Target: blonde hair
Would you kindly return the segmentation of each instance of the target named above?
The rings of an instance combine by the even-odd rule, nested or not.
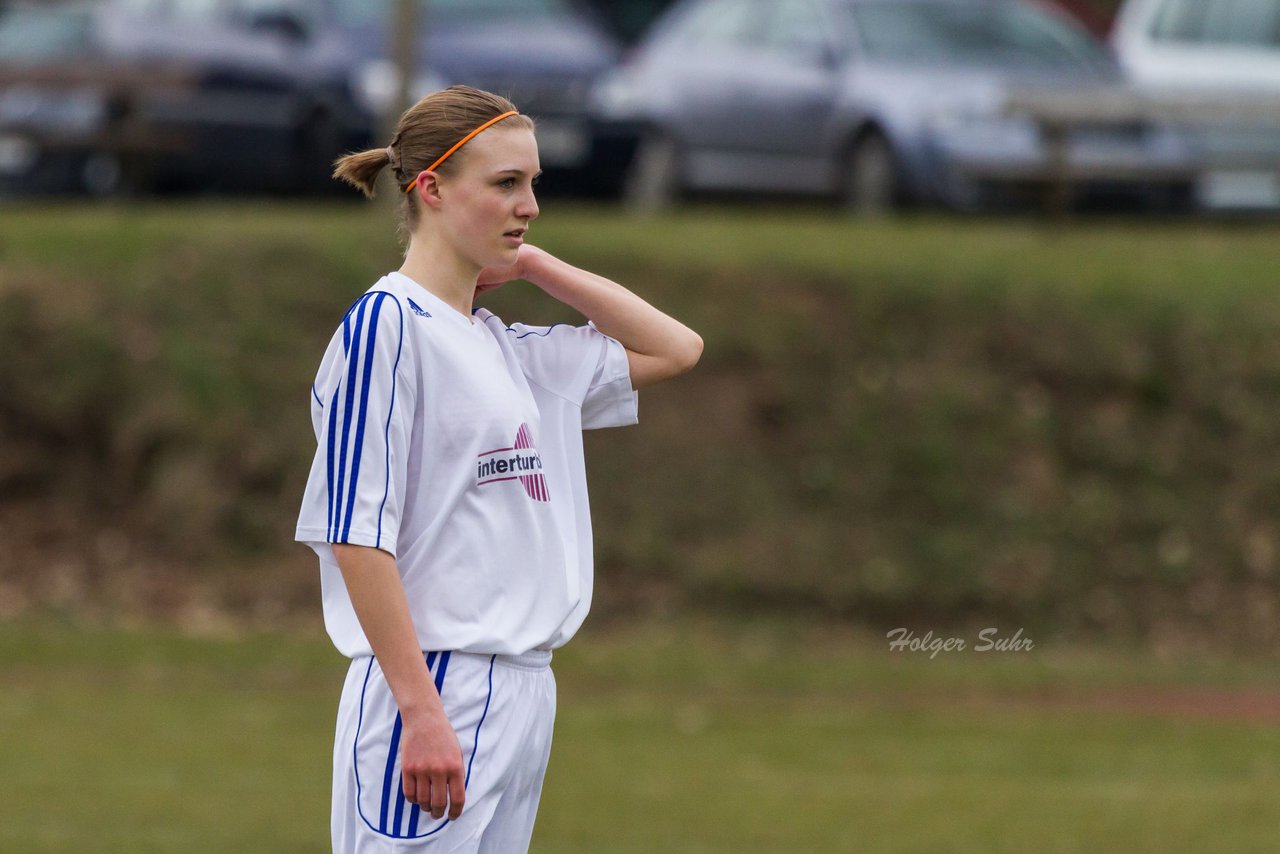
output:
[[[335,161],[333,177],[352,185],[370,199],[375,195],[377,176],[389,165],[401,194],[420,172],[428,167],[460,140],[485,122],[516,108],[509,100],[501,96],[465,85],[456,85],[423,97],[401,116],[389,147],[344,155]],[[410,234],[418,223],[418,210],[413,194],[407,194],[401,207],[402,228]],[[535,124],[528,116],[516,115],[500,122],[503,127],[520,127],[532,130]],[[437,167],[437,172],[446,172],[457,167],[458,159],[465,158],[465,145]]]

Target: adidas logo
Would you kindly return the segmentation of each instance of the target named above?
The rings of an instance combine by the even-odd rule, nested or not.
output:
[[[419,316],[422,317],[430,318],[432,315],[417,304],[410,298],[407,301],[409,306],[414,313]]]

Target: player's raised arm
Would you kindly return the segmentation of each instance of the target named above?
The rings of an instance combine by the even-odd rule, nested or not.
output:
[[[704,343],[696,332],[653,306],[626,288],[606,278],[571,265],[534,246],[526,244],[520,248],[517,262],[512,268],[483,270],[480,276],[479,289],[484,289],[515,278],[525,279],[555,298],[578,311],[594,323],[597,329],[620,342],[627,351],[632,387],[638,389],[671,378],[689,370],[699,361]]]

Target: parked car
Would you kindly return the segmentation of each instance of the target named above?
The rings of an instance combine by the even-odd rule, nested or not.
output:
[[[1195,128],[1207,163],[1197,188],[1200,201],[1209,208],[1280,208],[1280,0],[1130,0],[1123,5],[1111,37],[1116,52],[1131,77],[1147,91],[1163,97],[1213,103],[1220,115],[1226,102],[1241,101],[1237,117],[1198,123]]]
[[[294,19],[275,15],[258,0],[45,0],[41,2],[10,2],[0,6],[0,192],[111,192],[183,188],[293,192],[328,188],[330,164],[339,153],[368,144],[373,118],[353,96],[345,50],[337,40],[302,29]]]
[[[636,207],[657,208],[687,191],[818,194],[839,197],[853,210],[878,211],[903,202],[939,203],[960,210],[1016,203],[1059,175],[1034,119],[1008,111],[1007,98],[1016,92],[1099,90],[1123,85],[1122,72],[1102,44],[1059,12],[1017,0],[684,0],[661,19],[627,62],[599,84],[592,98],[601,133],[635,148],[621,181],[623,196]],[[1072,130],[1064,171],[1080,197],[1126,194],[1139,200],[1184,198],[1193,174],[1192,150],[1184,136],[1157,124],[1137,122]]]
[[[509,96],[523,112],[534,117],[544,175],[543,187],[590,191],[600,170],[618,171],[607,150],[594,148],[587,107],[590,88],[600,75],[615,66],[621,51],[618,41],[587,7],[569,0],[421,0],[420,18],[422,33],[417,45],[419,64],[410,92],[414,98],[459,82]],[[291,6],[304,21],[338,32],[351,54],[353,86],[367,108],[381,115],[390,111],[399,80],[388,57],[393,0],[274,0]]]

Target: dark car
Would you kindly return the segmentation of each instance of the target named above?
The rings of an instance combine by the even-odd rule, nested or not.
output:
[[[602,74],[616,65],[621,51],[618,41],[588,8],[570,0],[421,0],[419,15],[421,35],[417,43],[418,69],[409,91],[416,98],[452,84],[463,83],[505,95],[536,120],[541,163],[547,174],[543,188],[571,185],[574,190],[592,190],[595,176],[604,170],[616,173],[620,165],[609,161],[610,151],[594,148],[587,108],[591,87]],[[391,107],[398,81],[388,57],[393,0],[313,0],[305,3],[285,0],[303,19],[338,32],[351,54],[353,87],[370,110],[385,114]]]
[[[1174,200],[1184,198],[1194,173],[1194,151],[1185,136],[1155,124],[1136,122],[1073,128],[1058,162],[1033,118],[1009,110],[1011,95],[1033,100],[1036,92],[1098,93],[1123,85],[1121,70],[1098,41],[1059,13],[1021,0],[685,0],[661,19],[629,61],[601,83],[592,97],[601,127],[620,142],[632,141],[637,149],[623,178],[625,196],[638,207],[660,207],[687,190],[841,196],[852,210],[882,210],[900,202],[919,201],[966,209],[1012,204],[1064,176],[1081,195],[1114,193]]]
[[[288,192],[330,189],[330,164],[339,153],[369,144],[374,119],[352,92],[347,49],[334,35],[306,29],[295,16],[279,15],[263,0],[99,0],[95,2],[45,2],[0,5],[0,189],[12,192],[83,192],[106,194],[127,190],[187,189]]]

